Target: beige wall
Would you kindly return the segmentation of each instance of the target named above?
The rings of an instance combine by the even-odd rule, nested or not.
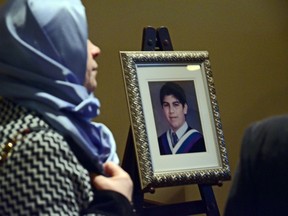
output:
[[[118,50],[141,50],[142,28],[148,25],[156,27],[163,26],[168,27],[175,50],[209,50],[210,58],[215,81],[219,106],[232,172],[234,174],[239,152],[240,144],[244,129],[253,121],[272,115],[285,113],[288,109],[287,95],[288,89],[288,45],[287,41],[288,35],[288,2],[284,0],[267,1],[269,0],[233,1],[221,0],[217,1],[211,0],[145,0],[141,1],[133,0],[110,0],[106,1],[102,0],[95,1],[85,0],[84,3],[87,7],[87,11],[90,30],[90,39],[101,47],[102,54],[98,61],[100,65],[98,79],[99,85],[96,94],[101,100],[102,104],[101,116],[97,120],[106,123],[113,131],[118,144],[119,157],[123,155],[129,124],[128,112],[119,57]],[[198,193],[197,188],[188,186],[157,190],[150,198],[165,202],[180,201],[194,199],[194,194]],[[231,183],[226,181],[222,187],[214,187],[216,198],[221,212],[222,212]]]

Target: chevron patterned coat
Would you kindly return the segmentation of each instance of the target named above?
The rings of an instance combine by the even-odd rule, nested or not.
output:
[[[50,215],[54,214],[63,215],[78,215],[81,210],[87,207],[89,203],[93,198],[93,193],[91,189],[89,176],[87,172],[79,163],[63,137],[55,131],[38,116],[34,113],[28,111],[22,107],[16,106],[8,100],[1,100],[0,105],[0,150],[11,140],[17,139],[9,157],[0,166],[0,215],[37,215],[41,214]]]
[[[34,215],[75,215],[122,216],[136,215],[133,207],[125,197],[117,192],[109,191],[96,191],[91,188],[89,173],[79,162],[66,141],[63,136],[58,133],[42,120],[40,116],[35,113],[15,104],[8,100],[0,98],[0,215],[25,215],[29,216]]]

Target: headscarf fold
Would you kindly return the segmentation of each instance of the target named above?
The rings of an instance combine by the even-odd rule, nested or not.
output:
[[[85,78],[87,59],[87,25],[85,9],[80,0],[52,0],[48,1],[30,0],[9,0],[2,8],[0,12],[0,95],[41,114],[47,122],[69,140],[69,145],[85,168],[92,172],[99,172],[104,162],[109,161],[120,162],[116,153],[115,142],[112,133],[105,125],[90,121],[99,114],[100,101],[83,86]]]

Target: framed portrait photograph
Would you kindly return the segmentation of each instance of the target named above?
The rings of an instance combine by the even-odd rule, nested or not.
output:
[[[132,131],[141,185],[142,189],[191,184],[216,184],[220,181],[229,180],[231,177],[227,154],[215,89],[208,52],[202,51],[121,51],[120,55]]]

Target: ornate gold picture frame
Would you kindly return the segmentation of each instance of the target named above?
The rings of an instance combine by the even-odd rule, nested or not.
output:
[[[225,143],[215,89],[208,52],[203,51],[121,51],[120,56],[129,111],[134,144],[142,190],[149,187],[163,187],[190,184],[216,184],[221,181],[230,179],[230,171]],[[170,135],[176,127],[178,119],[176,115],[176,105],[182,109],[186,120],[184,135],[172,145],[172,139]],[[167,86],[178,89],[179,88],[185,97],[176,102],[171,101],[177,99],[173,95],[169,97],[163,95]]]

